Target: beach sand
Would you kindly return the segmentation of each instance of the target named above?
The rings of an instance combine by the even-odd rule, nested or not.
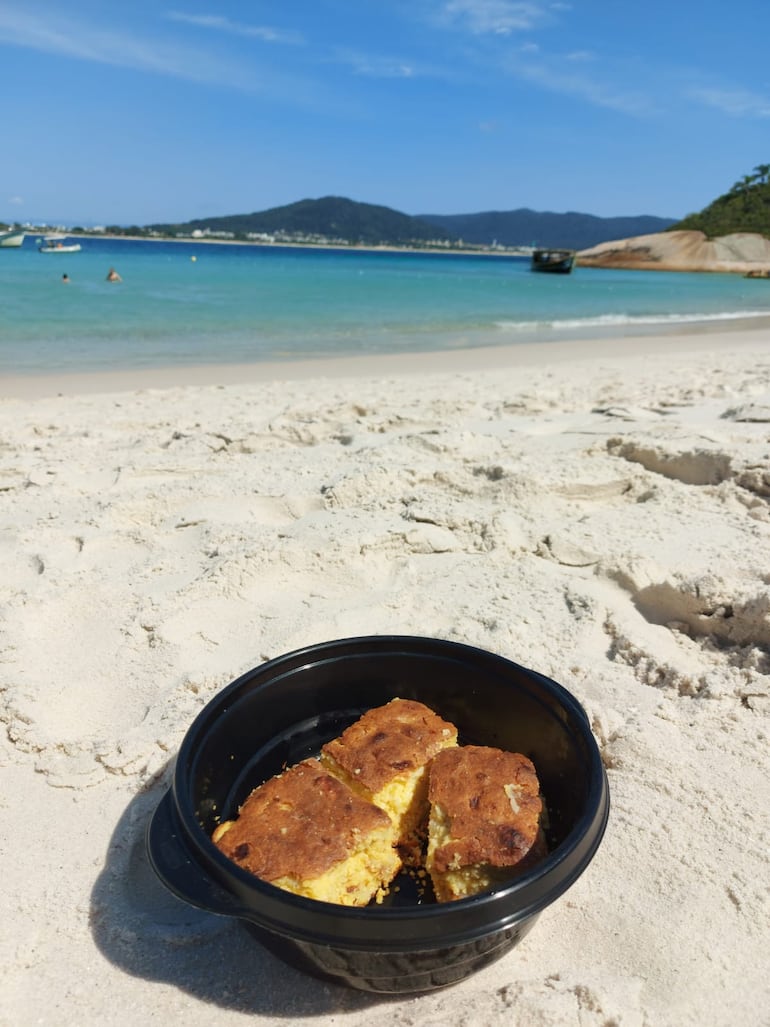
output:
[[[2,771],[1,1024],[184,1024],[459,1025],[653,1027],[768,1023],[770,796],[768,729],[770,666],[770,330],[531,347],[394,360],[53,379],[0,379],[0,474]],[[144,856],[145,824],[168,784],[175,752],[195,713],[230,680],[268,658],[325,639],[390,632],[442,636],[490,649],[558,680],[578,697],[588,713],[610,780],[612,808],[604,843],[586,872],[505,958],[451,989],[416,997],[380,998],[304,977],[263,950],[239,924],[178,903],[157,881]]]

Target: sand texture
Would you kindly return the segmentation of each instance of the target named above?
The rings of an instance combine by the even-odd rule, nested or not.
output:
[[[537,359],[458,371],[443,358],[421,374],[387,373],[0,399],[0,774],[2,778],[1,1025],[310,1024],[391,1027],[488,1024],[521,1027],[688,1027],[768,1024],[770,833],[770,332],[759,332],[648,344],[624,340],[556,362],[558,350],[543,346]],[[314,980],[276,961],[235,921],[202,913],[170,897],[149,869],[143,845],[147,821],[168,784],[174,755],[192,718],[225,683],[268,658],[325,639],[389,632],[440,636],[492,650],[563,682],[585,705],[608,772],[613,805],[604,843],[585,874],[506,958],[445,992],[386,1000]]]

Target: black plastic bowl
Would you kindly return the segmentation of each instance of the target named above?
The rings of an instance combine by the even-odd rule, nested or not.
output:
[[[148,831],[148,852],[155,871],[173,893],[197,907],[246,920],[266,946],[297,967],[356,988],[385,993],[425,991],[455,983],[505,954],[528,932],[540,912],[565,892],[589,864],[603,837],[609,810],[608,782],[585,713],[576,699],[556,682],[489,652],[452,642],[420,637],[374,636],[322,643],[279,657],[244,674],[218,694],[195,719],[180,747],[172,785],[152,818]],[[406,880],[389,904],[352,908],[301,898],[261,881],[228,860],[209,839],[218,821],[232,816],[251,789],[287,766],[314,754],[366,710],[397,697],[419,700],[458,726],[461,743],[484,744],[527,754],[535,764],[548,811],[548,856],[511,884],[471,898],[443,904],[423,900]]]

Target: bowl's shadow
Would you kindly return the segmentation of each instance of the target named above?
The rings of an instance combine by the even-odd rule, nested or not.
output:
[[[393,999],[352,989],[303,974],[271,955],[239,921],[201,911],[177,899],[159,881],[148,860],[145,844],[146,826],[170,782],[171,768],[169,763],[148,788],[135,795],[115,826],[102,868],[91,892],[90,927],[97,946],[109,961],[133,976],[170,984],[211,1005],[247,1013],[287,1017],[320,1016],[359,1010]]]

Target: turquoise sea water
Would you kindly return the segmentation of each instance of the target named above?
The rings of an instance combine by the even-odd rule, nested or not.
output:
[[[569,277],[533,274],[526,259],[497,256],[372,252],[97,239],[83,239],[80,254],[39,254],[36,236],[28,236],[22,249],[0,249],[0,374],[29,374],[275,360],[374,353],[425,352],[543,340],[660,332],[674,327],[770,316],[770,284],[736,275],[642,272],[578,268]],[[124,278],[119,285],[104,281],[110,265]]]

